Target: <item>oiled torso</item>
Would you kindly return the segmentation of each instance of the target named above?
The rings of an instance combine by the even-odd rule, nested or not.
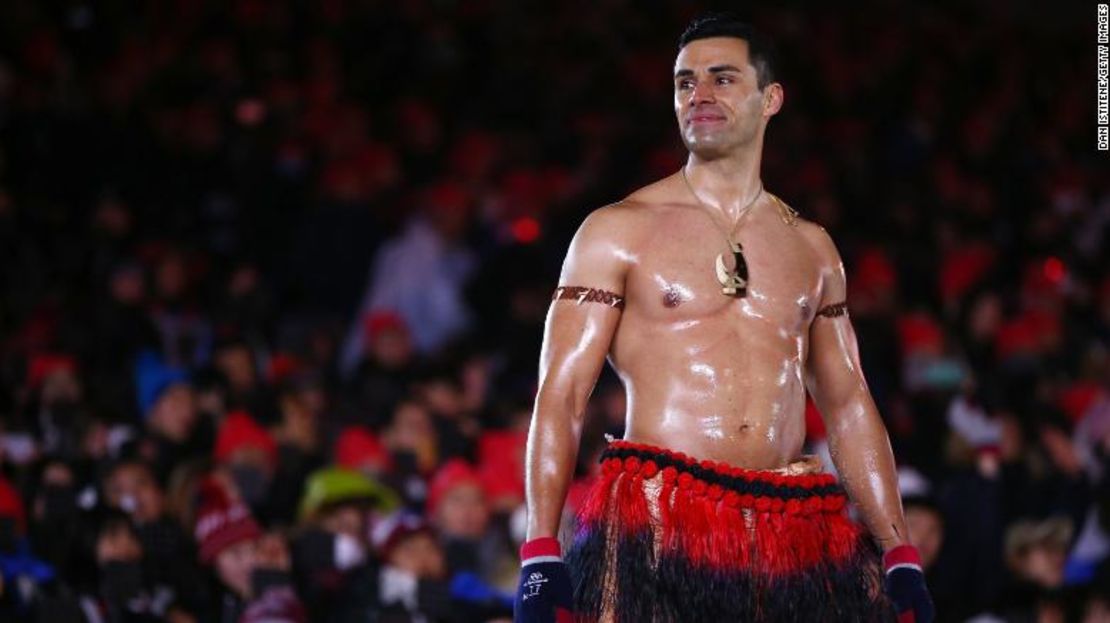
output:
[[[668,447],[694,456],[757,469],[780,467],[797,456],[804,439],[805,369],[809,328],[820,300],[821,266],[804,230],[815,226],[802,220],[788,226],[773,198],[765,192],[736,231],[750,272],[747,295],[738,299],[723,295],[713,268],[717,254],[724,253],[727,267],[734,264],[723,234],[700,205],[630,198],[623,207],[633,235],[626,237],[630,266],[625,283],[625,305],[608,357],[625,385],[628,399],[626,439]]]

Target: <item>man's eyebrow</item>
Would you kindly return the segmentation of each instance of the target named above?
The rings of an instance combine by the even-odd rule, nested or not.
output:
[[[727,72],[734,72],[739,73],[743,70],[733,65],[716,65],[708,68],[708,72],[712,74]],[[690,69],[681,69],[675,72],[675,78],[691,76],[694,75],[694,71]]]

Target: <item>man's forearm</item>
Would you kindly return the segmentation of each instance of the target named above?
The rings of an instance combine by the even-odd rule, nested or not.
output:
[[[896,468],[887,432],[870,396],[864,396],[838,408],[826,419],[832,424],[829,428],[830,451],[842,482],[849,496],[859,509],[865,523],[885,551],[909,542],[897,482]]]
[[[530,428],[526,452],[526,499],[528,512],[527,539],[556,536],[568,488],[573,477],[581,431],[581,415],[571,401],[542,393],[538,395]]]

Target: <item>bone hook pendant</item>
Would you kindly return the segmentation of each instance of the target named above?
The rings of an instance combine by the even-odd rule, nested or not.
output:
[[[723,258],[723,254],[719,254],[716,258],[715,267],[716,276],[718,281],[722,287],[722,293],[729,296],[744,296],[746,292],[746,280],[734,271],[729,271],[726,267]],[[737,267],[742,260],[740,246],[735,244],[732,247]]]

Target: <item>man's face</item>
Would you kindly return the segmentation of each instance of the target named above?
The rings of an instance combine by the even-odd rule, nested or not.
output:
[[[446,493],[436,512],[437,524],[441,533],[448,537],[467,539],[480,539],[486,530],[489,514],[483,491],[478,485],[469,483],[456,486]]]
[[[1019,574],[1025,578],[1045,588],[1056,588],[1062,585],[1067,552],[1064,546],[1050,542],[1033,544],[1019,559]]]
[[[102,565],[114,561],[139,561],[142,556],[142,546],[135,534],[124,526],[119,525],[109,527],[98,534],[96,544],[96,552],[97,562]]]
[[[396,368],[404,366],[411,360],[413,353],[413,346],[408,332],[400,328],[385,328],[370,338],[370,348],[373,359],[389,368]]]
[[[255,384],[255,376],[254,363],[249,349],[245,346],[236,345],[223,349],[217,356],[217,365],[227,378],[233,388],[237,391],[245,392],[251,390]]]
[[[136,523],[142,525],[159,519],[163,513],[164,505],[163,495],[148,469],[139,465],[129,464],[118,467],[110,476],[106,484],[106,496],[110,504],[132,515]]]
[[[778,111],[782,102],[782,87],[774,82],[760,92],[756,69],[750,63],[747,40],[731,37],[714,37],[692,41],[680,51],[675,63],[674,88],[674,105],[681,136],[689,151],[705,158],[718,158],[761,138],[767,119]]]
[[[328,532],[335,534],[346,534],[365,546],[366,537],[366,513],[355,504],[346,504],[336,508],[321,518],[321,527]]]
[[[215,571],[220,580],[229,588],[242,597],[249,597],[251,586],[250,579],[256,563],[256,540],[245,540],[221,550],[215,560]]]
[[[390,553],[387,562],[391,565],[407,571],[420,579],[431,578],[441,578],[445,571],[445,558],[442,550],[430,533],[420,532],[407,537],[397,544]]]
[[[196,421],[196,406],[194,393],[190,386],[183,384],[175,384],[161,395],[155,404],[149,420],[150,425],[171,441],[178,443],[184,443],[191,434]]]

